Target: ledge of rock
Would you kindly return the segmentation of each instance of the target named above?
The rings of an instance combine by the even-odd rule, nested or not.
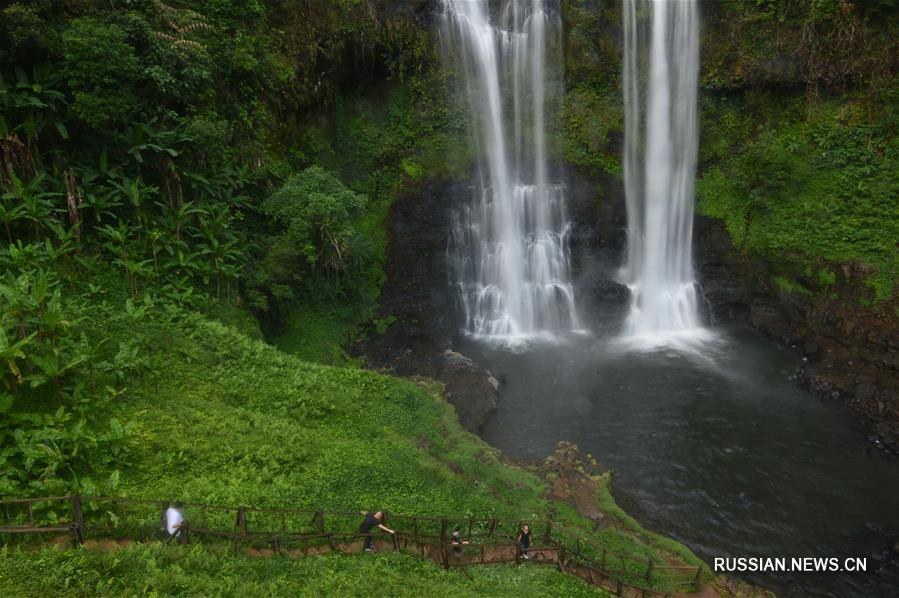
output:
[[[555,451],[543,460],[539,467],[539,474],[551,484],[547,498],[566,502],[574,506],[579,514],[598,522],[606,516],[599,508],[597,493],[599,481],[597,477],[606,471],[591,455],[582,451],[573,443],[562,441],[556,445]]]

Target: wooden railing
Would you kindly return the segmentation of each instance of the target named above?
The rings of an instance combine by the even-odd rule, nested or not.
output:
[[[649,587],[662,576],[668,586],[697,588],[704,569],[696,566],[662,564],[652,559],[621,554],[578,540],[572,543],[559,527],[554,528],[552,515],[542,522],[518,521],[510,527],[498,519],[458,518],[395,515],[385,512],[382,522],[397,531],[392,535],[353,532],[361,513],[287,508],[265,508],[186,503],[180,506],[186,518],[177,540],[186,544],[196,537],[218,538],[249,549],[262,546],[263,554],[294,557],[331,553],[359,553],[364,537],[371,537],[380,549],[389,549],[429,559],[449,569],[480,565],[521,563],[523,558],[513,537],[524,522],[530,524],[535,544],[527,550],[529,563],[552,565],[620,596],[667,596],[671,594]],[[84,497],[74,495],[0,500],[0,535],[71,533],[75,542],[81,544],[93,538],[116,536],[133,540],[164,536],[164,514],[169,501],[104,496]],[[466,545],[452,545],[450,533],[457,525],[462,529]]]

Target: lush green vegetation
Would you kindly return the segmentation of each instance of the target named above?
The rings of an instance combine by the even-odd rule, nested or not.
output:
[[[370,319],[384,276],[387,240],[383,224],[393,200],[401,194],[417,192],[426,181],[457,178],[469,174],[472,158],[465,127],[466,118],[457,104],[447,102],[446,83],[438,69],[431,69],[405,80],[386,83],[376,90],[356,89],[337,96],[323,123],[312,123],[291,147],[290,154],[298,165],[319,165],[340,177],[350,189],[367,197],[367,209],[354,224],[358,248],[367,257],[356,268],[347,285],[318,285],[302,294],[302,303],[281,304],[267,317],[277,323],[277,331],[270,337],[278,346],[317,361],[339,363],[345,360],[340,346],[357,333],[357,325]]]
[[[121,419],[129,429],[117,461],[91,461],[76,479],[82,494],[115,494],[136,497],[165,497],[216,504],[308,507],[342,510],[381,508],[397,513],[494,517],[543,523],[551,504],[543,497],[547,484],[532,472],[503,465],[496,451],[460,428],[451,407],[439,398],[438,389],[354,368],[313,365],[264,343],[240,311],[220,308],[211,316],[146,300],[128,318],[91,324],[102,327],[109,340],[139,338],[142,358],[155,366],[132,378],[127,393],[105,408],[104,414]],[[9,554],[0,568],[1,582],[11,588],[47,589],[66,582],[77,591],[96,591],[97,578],[113,578],[113,585],[98,590],[135,592],[162,584],[168,572],[185,571],[170,583],[189,584],[190,591],[263,591],[270,586],[253,587],[239,571],[257,567],[264,583],[300,588],[368,588],[371,564],[333,566],[339,559],[276,572],[274,566],[239,560],[232,565],[200,548],[187,554],[176,548],[136,548],[119,558],[78,553]],[[608,486],[603,486],[602,505],[609,510],[610,525],[598,532],[570,506],[559,504],[556,513],[556,532],[571,541],[578,537],[610,550],[635,557],[701,563],[683,547],[644,531],[615,507]],[[436,571],[432,566],[386,556],[397,571],[388,575],[388,583],[399,585],[403,570],[422,574],[408,585],[431,583],[474,589],[535,583],[535,593],[555,587],[579,590],[580,586],[550,573],[475,573],[473,581]],[[68,562],[55,576],[21,579],[16,570]],[[627,579],[641,584],[645,569],[635,563]],[[653,583],[664,590],[671,581],[659,576]],[[195,578],[189,572],[194,565],[204,573]],[[126,301],[127,290],[120,284],[120,301]],[[294,580],[306,575],[314,576],[302,584]],[[225,574],[211,575],[219,567]]]
[[[389,11],[367,0],[122,2],[7,2],[0,16],[0,239],[0,495],[109,494],[218,503],[486,516],[543,521],[550,506],[544,481],[531,471],[502,464],[496,451],[463,431],[436,388],[355,369],[340,349],[374,313],[384,274],[387,244],[384,222],[396,197],[420,191],[428,181],[466,176],[472,163],[464,111],[446,100],[451,85],[437,67],[436,42],[410,2]],[[894,3],[752,1],[729,3],[717,16],[741,42],[737,55],[710,30],[705,39],[702,174],[698,184],[699,210],[724,220],[736,244],[771,264],[770,274],[784,292],[834,294],[846,263],[862,271],[871,291],[860,299],[875,302],[896,296],[898,237],[895,42],[879,23],[897,10]],[[142,546],[111,554],[76,551],[7,552],[0,560],[0,591],[12,594],[269,593],[394,593],[587,594],[585,585],[545,569],[472,569],[470,579],[408,557],[320,558],[292,564],[222,555],[217,548]],[[607,181],[620,175],[621,108],[615,43],[606,32],[621,16],[596,0],[566,0],[568,92],[561,131],[551,147],[591,177]],[[686,548],[644,530],[615,506],[606,479],[598,496],[611,524],[600,532],[569,505],[556,505],[558,533],[632,556],[700,563]],[[792,43],[801,67],[782,75],[768,67]],[[773,27],[777,44],[762,40]]]
[[[698,184],[698,210],[724,220],[735,244],[766,259],[772,276],[786,277],[796,284],[824,293],[834,292],[841,263],[859,263],[872,292],[860,296],[867,301],[891,299],[899,272],[899,256],[895,244],[899,236],[899,185],[894,174],[899,171],[899,115],[895,111],[897,92],[893,89],[871,96],[808,99],[804,97],[782,98],[770,93],[756,93],[736,98],[706,98],[704,109],[705,121],[701,159],[707,166]]]
[[[116,4],[10,3],[0,12],[0,30],[9,43],[0,48],[0,218],[3,224],[2,270],[0,429],[1,488],[6,496],[83,489],[94,469],[121,464],[130,425],[109,415],[134,394],[142,375],[157,377],[166,356],[148,357],[149,338],[140,323],[147,313],[174,313],[179,309],[216,313],[239,304],[253,312],[282,346],[319,361],[342,361],[340,346],[353,325],[370,319],[382,283],[386,241],[382,222],[393,198],[429,178],[465,167],[467,149],[450,152],[462,127],[445,102],[430,35],[414,26],[413,12],[394,14],[388,24],[364,2],[309,1],[294,10],[277,2],[166,3],[156,0],[132,0]],[[374,85],[384,93],[362,92]]]
[[[471,567],[466,577],[457,571],[446,571],[432,563],[411,557],[392,554],[351,558],[333,556],[291,561],[220,554],[200,547],[187,548],[157,544],[135,547],[113,553],[47,550],[31,555],[0,556],[0,586],[14,595],[25,597],[51,595],[63,591],[69,596],[214,595],[267,596],[285,594],[307,596],[337,595],[346,596],[381,595],[418,597],[455,595],[522,596],[600,596],[605,594],[572,577],[546,567]]]
[[[701,178],[698,182],[698,211],[724,220],[736,246],[764,259],[770,275],[782,290],[868,303],[889,300],[896,296],[895,282],[899,277],[899,256],[895,243],[898,237],[899,187],[896,183],[899,82],[895,77],[898,47],[894,32],[899,6],[894,0],[871,2],[832,0],[798,3],[776,0],[724,3],[713,12],[714,25],[704,37],[702,83],[710,91],[702,102]]]

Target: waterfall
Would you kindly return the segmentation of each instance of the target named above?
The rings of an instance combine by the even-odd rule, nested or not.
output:
[[[448,64],[456,66],[471,115],[472,137],[479,156],[478,171],[470,200],[454,209],[448,248],[451,281],[461,305],[464,333],[509,344],[531,339],[552,337],[578,328],[573,289],[569,278],[568,223],[564,186],[552,176],[547,155],[546,125],[550,102],[560,97],[560,78],[549,73],[561,71],[561,23],[558,4],[543,0],[506,0],[492,18],[488,0],[444,0],[442,37]]]
[[[699,22],[697,1],[693,0],[665,1],[623,0],[624,42],[623,84],[625,109],[624,179],[628,218],[627,262],[623,274],[624,281],[631,289],[632,303],[625,327],[626,335],[659,339],[700,330],[697,303],[698,299],[691,254],[694,185],[698,140],[697,96],[699,55],[698,48]]]

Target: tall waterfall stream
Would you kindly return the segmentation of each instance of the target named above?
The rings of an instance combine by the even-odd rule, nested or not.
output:
[[[569,271],[568,232],[564,187],[556,180],[548,162],[546,136],[548,90],[558,99],[561,82],[549,76],[547,61],[559,64],[561,26],[559,9],[542,0],[505,2],[493,18],[487,0],[445,0],[443,35],[449,62],[457,64],[473,122],[473,140],[481,158],[471,200],[455,209],[449,248],[452,281],[462,308],[466,333],[510,345],[536,338],[549,338],[579,328]]]
[[[693,192],[698,146],[697,97],[699,61],[699,19],[697,2],[690,0],[654,3],[643,0],[625,0],[623,4],[624,24],[623,86],[625,110],[625,144],[623,166],[628,218],[627,262],[623,277],[631,290],[632,304],[625,328],[627,334],[653,341],[670,340],[671,335],[688,334],[699,329],[697,292],[692,263]],[[650,13],[650,19],[638,19],[638,11]]]

